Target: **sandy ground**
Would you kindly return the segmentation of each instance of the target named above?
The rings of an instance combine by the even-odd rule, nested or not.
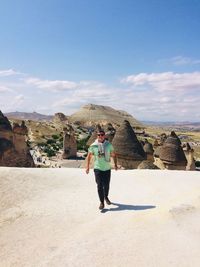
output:
[[[200,173],[196,172],[146,170],[112,171],[110,197],[113,202],[112,206],[107,206],[102,213],[98,209],[99,202],[97,196],[93,173],[86,175],[82,169],[34,169],[0,168],[0,267],[9,267],[85,267],[121,267],[125,266],[136,267],[200,267]]]

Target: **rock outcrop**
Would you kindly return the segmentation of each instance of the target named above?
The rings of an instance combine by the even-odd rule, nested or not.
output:
[[[196,170],[194,156],[194,151],[189,144],[190,143],[186,143],[183,147],[183,150],[185,154],[187,161],[186,171],[187,170]]]
[[[113,139],[112,143],[117,154],[118,159],[118,163],[122,168],[129,169],[136,169],[141,162],[146,159],[146,155],[141,144],[138,140],[130,124],[127,120],[124,120],[124,121],[121,125],[117,130]]]
[[[62,113],[55,113],[54,117],[53,118],[53,122],[56,123],[68,123],[68,117],[66,116]]]
[[[28,130],[25,124],[23,120],[21,125],[20,125],[16,123],[13,124],[13,129],[8,119],[4,116],[2,112],[0,112],[0,166],[19,167],[34,167],[34,162],[30,154],[30,152],[26,142],[26,138],[28,133]]]
[[[157,148],[154,154],[156,156],[154,164],[158,166],[161,169],[180,170],[184,170],[186,169],[187,161],[185,155],[181,146],[181,142],[177,135],[173,132],[171,132],[170,136],[166,138],[166,139],[161,146]]]
[[[69,123],[67,126],[63,128],[64,135],[63,138],[63,159],[66,159],[73,158],[77,157],[77,143],[75,138],[75,134],[73,128]]]
[[[147,160],[152,161],[154,161],[153,154],[154,152],[152,144],[149,142],[148,141],[146,138],[144,144],[143,148],[147,156]]]
[[[138,166],[137,169],[160,169],[154,164],[153,163],[153,162],[148,160],[144,160],[146,161],[142,161]]]

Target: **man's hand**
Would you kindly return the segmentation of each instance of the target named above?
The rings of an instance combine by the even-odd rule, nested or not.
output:
[[[114,168],[117,172],[118,168],[117,163],[117,154],[113,151],[111,154],[112,159],[113,157],[114,163],[115,168],[114,166]]]
[[[86,170],[86,174],[88,174],[90,170],[90,163],[92,155],[89,151],[86,159],[86,167],[87,165]]]

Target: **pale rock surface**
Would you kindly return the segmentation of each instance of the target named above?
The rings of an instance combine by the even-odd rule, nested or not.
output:
[[[200,237],[199,223],[200,219],[200,176],[198,172],[147,170],[134,170],[112,171],[112,177],[110,195],[113,205],[107,206],[103,212],[98,211],[98,201],[93,171],[86,175],[83,169],[29,169],[0,167],[0,267],[77,267],[83,266],[94,267],[108,266],[113,267],[131,266],[146,267],[200,267],[199,251]]]
[[[0,166],[19,167],[34,167],[34,162],[30,154],[30,152],[29,147],[28,147],[26,142],[28,131],[28,130],[23,120],[20,126],[18,123],[14,123],[12,128],[10,123],[8,119],[4,116],[2,112],[0,110]]]
[[[119,110],[115,110],[115,109],[108,106],[97,105],[93,104],[89,104],[82,107],[76,112],[70,116],[69,117],[69,121],[74,123],[78,121],[81,125],[88,126],[100,124],[103,126],[107,125],[107,124],[112,122],[113,126],[118,125],[119,126],[125,119],[128,120],[133,127],[144,127],[142,124],[131,115],[124,111]]]
[[[68,117],[62,113],[60,111],[59,113],[55,113],[54,118],[53,116],[53,121],[54,123],[58,123],[59,125],[59,123],[63,124],[64,123],[68,123]]]

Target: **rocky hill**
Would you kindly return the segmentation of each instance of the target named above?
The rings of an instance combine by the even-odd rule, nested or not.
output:
[[[5,113],[5,117],[6,116],[10,119],[16,119],[25,120],[42,121],[51,121],[53,117],[54,116],[49,115],[45,115],[35,112],[30,113],[24,112],[20,112],[16,111],[16,112]]]
[[[144,127],[144,125],[133,117],[133,116],[126,112],[125,111],[117,110],[108,106],[97,105],[91,104],[89,104],[82,107],[76,112],[70,116],[69,117],[69,121],[74,123],[79,122],[81,125],[88,126],[99,124],[106,125],[107,123],[111,123],[114,125],[120,125],[124,120],[128,120],[133,127]]]

